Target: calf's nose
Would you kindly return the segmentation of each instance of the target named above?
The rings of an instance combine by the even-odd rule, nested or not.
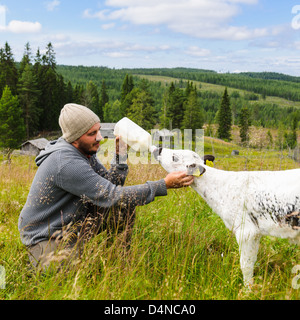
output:
[[[198,177],[204,174],[206,170],[205,168],[199,165],[196,164],[186,165],[187,170],[187,174],[190,175],[194,175],[192,176]]]

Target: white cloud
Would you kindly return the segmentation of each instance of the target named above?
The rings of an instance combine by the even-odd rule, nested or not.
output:
[[[58,34],[52,34],[48,35],[50,34],[45,35],[43,41],[49,41],[66,42],[68,41],[72,38],[69,35],[60,33]]]
[[[7,10],[5,6],[1,5],[0,6],[0,28],[4,28],[6,25],[6,12]]]
[[[151,5],[157,5],[163,3],[172,4],[179,3],[183,3],[187,1],[177,0],[150,0],[152,1],[146,0],[106,0],[106,5],[111,6],[120,7],[124,7],[124,3],[126,6],[145,5],[149,5],[149,2],[151,2],[150,6]],[[234,3],[255,4],[259,1],[257,0],[226,0],[226,2]],[[219,2],[224,0],[214,0],[214,2]],[[197,0],[194,2],[201,2],[201,0]]]
[[[128,58],[132,56],[130,53],[124,52],[106,52],[102,55],[109,57],[110,58]]]
[[[204,57],[210,55],[211,51],[207,49],[200,48],[196,46],[192,46],[188,48],[189,49],[185,51],[185,53],[191,56],[198,57]]]
[[[243,70],[236,69],[236,70],[231,71],[231,73],[236,73],[236,74],[245,72],[249,72],[247,69]]]
[[[8,32],[20,34],[27,33],[37,33],[41,31],[42,27],[42,25],[38,22],[33,22],[23,21],[11,20],[7,26],[0,26],[0,32]]]
[[[91,13],[91,10],[89,9],[85,9],[83,13],[83,17],[86,18],[92,19],[93,18],[97,18],[101,20],[108,20],[107,16],[106,15],[110,12],[107,10],[103,10],[95,13]]]
[[[171,30],[177,33],[181,33],[195,37],[201,38],[235,40],[245,40],[264,36],[268,33],[266,29],[251,29],[244,27],[231,26],[230,23],[234,17],[241,13],[241,9],[239,5],[244,4],[251,5],[256,4],[258,0],[184,0],[107,0],[105,3],[108,8],[92,14],[90,10],[85,10],[84,15],[85,18],[97,18],[103,20],[117,20],[138,25],[149,25],[154,26],[165,25]]]
[[[160,50],[165,51],[169,50],[172,48],[168,45],[162,45],[158,47]]]
[[[104,30],[107,30],[112,29],[115,25],[115,23],[111,23],[107,24],[104,24],[100,27]]]
[[[84,34],[79,34],[75,34],[66,36],[62,34],[55,35],[46,39],[50,39],[56,51],[58,56],[64,58],[69,57],[82,56],[86,57],[91,56],[103,56],[113,58],[123,58],[137,56],[147,53],[164,53],[172,49],[168,44],[158,45],[135,43],[110,39],[96,39],[92,36],[90,37]]]
[[[292,70],[295,75],[299,74],[300,66],[300,59],[296,56],[274,56],[269,59],[265,59],[264,64],[265,62],[264,66],[268,65],[269,70],[278,70],[276,71],[281,72],[285,73],[285,70],[289,69]]]
[[[8,32],[20,34],[23,33],[36,33],[41,31],[42,27],[42,25],[38,22],[21,21],[17,20],[13,20],[8,23],[8,26],[6,23],[6,14],[8,10],[6,6],[0,5],[0,32]]]
[[[47,11],[53,11],[60,5],[60,1],[56,0],[53,0],[53,1],[45,3]]]
[[[293,44],[296,50],[300,50],[300,41],[295,41],[294,44]]]

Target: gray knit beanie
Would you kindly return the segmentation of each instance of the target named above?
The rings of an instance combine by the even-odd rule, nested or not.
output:
[[[72,143],[78,139],[92,128],[96,123],[100,122],[99,118],[93,111],[86,107],[78,104],[71,103],[64,106],[61,112],[59,119],[59,124],[63,133],[63,137],[67,142]]]

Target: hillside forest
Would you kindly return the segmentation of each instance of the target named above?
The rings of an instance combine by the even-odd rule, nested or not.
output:
[[[19,148],[21,143],[44,132],[59,131],[58,118],[63,105],[72,102],[87,106],[100,116],[102,122],[117,122],[125,115],[147,130],[154,128],[183,129],[194,129],[205,128],[205,135],[213,135],[227,141],[231,140],[231,131],[234,126],[239,129],[240,143],[245,145],[249,142],[251,126],[269,129],[268,134],[272,142],[271,129],[278,129],[279,135],[274,147],[294,149],[297,145],[297,132],[300,122],[300,77],[294,77],[282,74],[265,72],[257,73],[221,74],[210,70],[178,68],[170,69],[123,69],[119,70],[102,67],[68,66],[57,64],[55,50],[50,42],[42,53],[39,49],[33,54],[29,42],[25,45],[23,57],[20,62],[16,62],[11,47],[6,43],[0,51],[0,148],[9,150]]]

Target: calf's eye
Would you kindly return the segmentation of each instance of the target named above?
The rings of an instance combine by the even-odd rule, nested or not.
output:
[[[173,154],[172,161],[174,162],[178,162],[179,160],[178,156],[174,155]]]

